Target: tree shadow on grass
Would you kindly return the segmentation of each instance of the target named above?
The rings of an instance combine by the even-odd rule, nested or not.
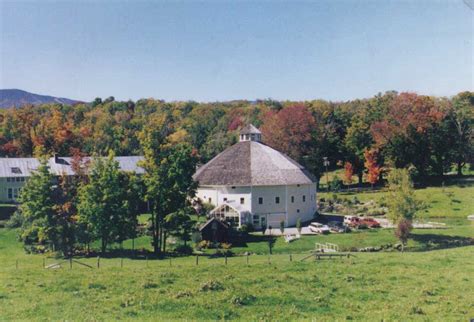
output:
[[[466,246],[474,245],[474,238],[467,237],[461,236],[439,235],[435,234],[411,234],[410,238],[417,242],[421,244],[418,251],[423,251],[443,249]]]
[[[87,253],[79,253],[74,255],[75,258],[90,258],[97,257],[110,259],[117,258],[125,258],[137,260],[160,259],[165,259],[179,257],[187,256],[190,254],[182,254],[173,252],[169,252],[157,254],[149,250],[143,249],[110,249],[103,253],[93,250]]]
[[[275,238],[274,236],[263,235],[259,235],[249,234],[248,236],[233,239],[229,241],[231,242],[233,247],[248,247],[248,243],[254,243],[267,242]]]

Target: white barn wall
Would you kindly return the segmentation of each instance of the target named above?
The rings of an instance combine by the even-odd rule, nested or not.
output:
[[[204,186],[198,188],[197,191],[196,196],[205,202],[209,202],[209,198],[211,198],[211,204],[215,206],[221,205],[225,202],[223,198],[227,198],[227,202],[230,203],[234,202],[234,203],[239,205],[243,210],[251,211],[251,187],[235,187],[235,188],[223,186]],[[244,198],[244,204],[240,204],[240,198]]]

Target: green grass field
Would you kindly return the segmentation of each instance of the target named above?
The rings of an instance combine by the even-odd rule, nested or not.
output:
[[[27,255],[17,240],[15,230],[0,229],[0,320],[174,320],[178,319],[201,320],[231,319],[242,320],[374,320],[427,320],[449,321],[468,320],[474,316],[474,246],[459,247],[460,244],[471,244],[474,237],[474,224],[464,217],[473,212],[473,187],[422,188],[415,193],[433,206],[423,213],[426,220],[444,221],[448,224],[446,229],[415,229],[412,233],[407,252],[354,253],[356,257],[316,261],[311,259],[301,261],[314,247],[315,242],[329,242],[338,244],[342,249],[359,248],[397,242],[391,229],[367,230],[344,234],[333,234],[325,236],[305,236],[289,244],[278,237],[270,256],[266,237],[256,232],[246,241],[231,248],[237,256],[226,259],[201,256],[197,265],[195,256],[161,259],[101,258],[97,269],[97,258],[79,258],[78,261],[94,268],[89,268],[74,262],[70,270],[68,261],[37,255]],[[384,192],[357,193],[360,201],[383,198]],[[135,239],[135,248],[150,249],[149,236]],[[46,265],[61,262],[61,269],[43,269],[43,259]],[[131,240],[124,242],[124,249],[131,249]],[[244,252],[251,252],[250,257],[240,256]],[[147,217],[142,215],[139,222],[144,223]],[[343,197],[354,198],[349,194],[338,194]],[[446,190],[453,191],[447,195]]]
[[[467,215],[474,214],[474,184],[467,184],[463,185],[440,187],[431,187],[415,190],[415,196],[428,207],[424,210],[420,211],[417,215],[419,219],[430,220],[435,220],[444,222],[456,219],[466,219]],[[356,197],[362,202],[366,202],[372,200],[379,202],[384,198],[389,198],[386,191],[376,191],[371,191],[355,193],[356,192],[341,192],[336,195],[340,198],[344,198],[351,199]],[[320,192],[317,198],[332,197],[333,193]]]
[[[42,255],[25,255],[15,239],[15,232],[2,229],[0,233],[0,312],[3,320],[108,320],[137,318],[141,320],[195,319],[286,320],[307,319],[330,320],[354,319],[359,320],[466,320],[474,316],[474,246],[418,253],[360,253],[349,259],[313,261],[300,261],[304,254],[294,255],[291,263],[287,254],[267,256],[251,255],[247,266],[246,257],[231,257],[226,266],[223,258],[212,259],[202,256],[197,267],[194,256],[170,260],[124,260],[122,269],[120,259],[101,259],[101,268],[95,268],[97,259],[79,259],[84,263],[92,265],[92,269],[73,263],[72,270],[66,261],[61,269],[43,269]],[[47,265],[58,261],[49,257]]]

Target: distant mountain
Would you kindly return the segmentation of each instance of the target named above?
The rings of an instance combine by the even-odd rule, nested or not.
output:
[[[80,103],[80,101],[64,98],[35,94],[27,92],[22,90],[16,89],[0,89],[0,108],[20,107],[27,104],[37,105],[42,104],[53,103],[57,103],[69,105]]]

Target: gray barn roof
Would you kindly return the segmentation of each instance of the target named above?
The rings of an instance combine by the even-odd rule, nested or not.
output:
[[[206,164],[198,169],[193,177],[202,186],[211,185],[240,186],[252,186],[311,184],[314,180],[310,173],[302,166],[287,156],[262,143],[254,141],[242,141],[230,147],[218,155]]]
[[[31,176],[33,171],[37,169],[40,164],[37,158],[0,158],[0,177],[27,177]],[[74,172],[71,166],[72,158],[70,157],[59,157],[57,161],[55,158],[48,159],[48,165],[52,174],[59,175],[74,175]],[[139,156],[119,156],[114,158],[119,164],[121,171],[134,172],[140,174],[144,173],[144,169],[137,165],[138,161],[143,160],[143,157]],[[84,161],[90,160],[90,157],[85,157]]]

